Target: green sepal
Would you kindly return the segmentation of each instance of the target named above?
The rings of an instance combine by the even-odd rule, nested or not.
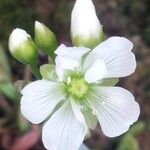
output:
[[[20,96],[19,92],[17,90],[13,84],[12,83],[8,83],[2,82],[4,83],[0,83],[0,93],[7,97],[8,98],[13,101],[18,101]]]
[[[92,49],[96,47],[98,45],[103,41],[104,41],[105,37],[104,32],[103,34],[103,30],[101,30],[99,34],[99,36],[91,35],[87,36],[83,35],[78,35],[73,37],[71,33],[72,44],[75,46],[80,47],[86,47]]]
[[[42,76],[43,79],[48,80],[56,81],[58,78],[58,77],[55,70],[55,65],[49,64],[45,64],[41,66],[40,67],[40,72]]]
[[[117,78],[106,78],[108,79],[104,79],[98,82],[97,84],[101,86],[115,86],[119,81],[119,79]]]

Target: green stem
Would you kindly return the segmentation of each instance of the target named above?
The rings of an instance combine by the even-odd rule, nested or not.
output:
[[[40,73],[37,65],[35,64],[29,64],[31,71],[37,79],[42,79],[42,77]]]
[[[50,57],[52,56],[48,56],[48,60],[50,64],[54,64],[55,61],[54,57],[56,56]]]

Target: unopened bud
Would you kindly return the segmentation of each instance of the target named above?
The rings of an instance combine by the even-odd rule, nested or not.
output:
[[[76,2],[72,11],[71,22],[71,36],[72,42],[74,46],[82,46],[90,48],[92,48],[96,47],[99,43],[103,41],[104,37],[103,28],[99,21],[97,16],[96,13],[95,8],[92,2],[92,0],[76,0]]]
[[[35,21],[35,42],[39,48],[41,50],[48,55],[53,55],[54,53],[55,48],[56,50],[57,44],[57,43],[55,35],[52,31],[43,24],[37,21]]]
[[[19,61],[25,64],[35,64],[37,60],[37,51],[36,46],[33,41],[31,37],[26,31],[22,29],[17,28],[15,29],[14,29],[10,35],[9,40],[9,48],[10,52],[13,56],[14,57]]]

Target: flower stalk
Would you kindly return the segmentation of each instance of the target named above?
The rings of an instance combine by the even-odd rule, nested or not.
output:
[[[39,69],[37,65],[35,64],[29,64],[30,69],[34,76],[38,79],[42,79],[42,77],[39,71]]]

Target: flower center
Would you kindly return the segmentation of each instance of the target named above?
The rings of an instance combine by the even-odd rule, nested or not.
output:
[[[85,97],[88,92],[89,88],[88,84],[84,79],[83,77],[72,77],[71,79],[70,75],[67,79],[67,91],[69,95],[70,96],[74,97],[76,99],[81,99]]]

